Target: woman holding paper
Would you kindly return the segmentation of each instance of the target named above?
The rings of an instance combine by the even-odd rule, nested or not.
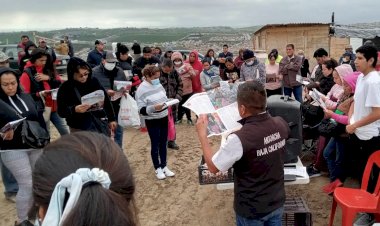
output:
[[[32,169],[37,159],[41,155],[41,150],[34,149],[23,143],[21,134],[22,126],[20,125],[14,129],[6,130],[0,140],[1,157],[4,164],[14,176],[18,184],[19,188],[16,198],[16,206],[18,219],[15,225],[28,225],[28,212],[32,205],[33,200],[32,195]],[[22,92],[17,76],[16,72],[9,68],[0,68],[0,75],[1,84],[0,95],[0,128],[3,128],[7,123],[24,118],[27,120],[35,121],[39,122],[40,126],[46,129],[46,126],[43,118],[41,114],[38,114],[35,103],[31,96]]]
[[[160,69],[153,65],[148,65],[143,70],[143,75],[145,79],[136,91],[136,99],[139,111],[145,121],[148,132],[151,142],[151,156],[157,179],[161,180],[175,175],[167,166],[167,148],[168,126],[168,118],[167,101],[168,101],[165,90],[161,84],[159,79],[160,75]]]
[[[49,122],[51,121],[57,129],[61,136],[69,133],[69,130],[65,121],[65,120],[60,117],[57,112],[57,108],[56,95],[53,95],[61,85],[62,81],[59,75],[57,74],[55,69],[49,53],[41,48],[37,48],[32,51],[30,59],[26,64],[22,75],[20,79],[20,83],[23,88],[25,93],[30,93],[37,105],[41,114],[43,115],[49,131]]]
[[[191,117],[191,113],[189,109],[182,107],[183,103],[185,103],[192,95],[194,91],[193,89],[192,80],[193,77],[196,76],[196,73],[190,64],[183,62],[183,58],[181,53],[179,52],[174,52],[171,57],[172,62],[173,60],[174,68],[181,78],[183,85],[183,90],[182,99],[179,104],[178,109],[178,115],[176,124],[177,123],[181,123],[183,117],[186,113],[187,122],[189,125],[193,125],[193,123]]]
[[[267,98],[268,97],[272,95],[281,95],[282,93],[282,82],[281,84],[282,77],[279,73],[279,65],[276,61],[276,56],[274,52],[268,53],[268,57],[269,63],[265,65],[266,71],[266,81],[265,86],[267,94]]]
[[[92,77],[92,69],[86,62],[81,59],[76,57],[72,57],[67,66],[67,70],[68,80],[62,84],[58,92],[57,97],[58,113],[62,118],[66,118],[66,120],[71,132],[82,131],[92,131],[102,133],[109,137],[111,133],[111,130],[114,131],[116,127],[116,120],[113,108],[110,100],[106,92],[97,79]],[[101,109],[94,111],[88,111],[92,105],[82,103],[82,97],[100,90],[104,93],[103,97],[104,103]]]

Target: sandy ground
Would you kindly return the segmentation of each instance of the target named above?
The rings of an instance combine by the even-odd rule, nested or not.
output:
[[[201,154],[200,145],[197,138],[194,126],[183,125],[177,126],[177,142],[182,148],[178,151],[168,149],[168,165],[176,174],[175,178],[170,178],[160,181],[156,179],[150,157],[150,144],[148,134],[134,129],[128,129],[124,136],[125,153],[128,157],[136,178],[136,193],[135,198],[138,209],[139,220],[141,226],[172,225],[185,225],[198,226],[202,225],[219,226],[229,226],[235,224],[235,215],[232,207],[233,199],[233,190],[218,191],[214,185],[199,185],[197,167]],[[321,191],[321,187],[329,182],[327,176],[312,178],[310,183],[306,185],[294,185],[286,186],[287,197],[303,197],[312,213],[313,226],[327,226],[332,201],[332,197],[325,194]],[[0,196],[0,225],[8,226],[13,225],[16,215],[15,204],[7,201],[4,196]],[[214,149],[218,147],[220,138],[216,137],[211,139]],[[335,219],[335,225],[340,225],[340,212],[339,209]],[[353,182],[347,181],[350,186],[358,186]],[[53,129],[53,138],[57,138],[57,133]],[[1,183],[1,192],[3,188]]]

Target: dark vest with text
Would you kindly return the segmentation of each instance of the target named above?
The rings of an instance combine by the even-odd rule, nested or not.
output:
[[[255,219],[261,218],[284,205],[285,200],[284,179],[284,172],[283,168],[284,162],[284,156],[286,139],[289,137],[290,131],[288,124],[280,117],[272,117],[267,113],[257,115],[245,118],[240,121],[243,126],[240,130],[235,133],[239,138],[242,144],[243,150],[242,158],[233,165],[235,177],[234,182],[234,191],[235,195],[234,202],[234,209],[238,215],[246,218]]]

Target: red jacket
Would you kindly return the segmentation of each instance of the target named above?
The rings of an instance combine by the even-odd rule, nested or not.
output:
[[[189,60],[188,58],[185,62],[190,64],[193,68],[196,73],[197,74],[193,77],[192,78],[192,88],[194,93],[199,93],[203,91],[202,88],[202,86],[200,80],[200,75],[203,69],[202,63],[199,60],[198,56],[198,52],[196,50],[192,50],[190,54],[194,53],[195,55],[195,61],[192,63],[189,62]]]
[[[31,86],[32,84],[29,75],[24,71],[21,76],[20,79],[20,83],[25,93],[31,94]],[[55,112],[57,108],[56,100],[52,100],[52,98],[51,94],[48,94],[45,98],[45,106],[50,107],[52,107],[52,112]],[[35,65],[29,61],[28,61],[26,65],[25,64],[25,69],[30,67],[34,67],[34,68],[37,72],[38,73],[43,73],[43,71],[44,67]],[[52,89],[48,81],[43,81],[43,84],[44,90],[50,90]],[[56,74],[55,77],[56,80],[62,82],[60,76]],[[35,93],[36,96],[39,96],[39,93]]]

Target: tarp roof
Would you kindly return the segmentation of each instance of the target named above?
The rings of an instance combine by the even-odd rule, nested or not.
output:
[[[339,25],[335,26],[335,36],[338,37],[348,37],[355,38],[372,39],[376,37],[380,37],[380,24],[379,22],[379,26],[373,26],[373,24],[350,25]]]

